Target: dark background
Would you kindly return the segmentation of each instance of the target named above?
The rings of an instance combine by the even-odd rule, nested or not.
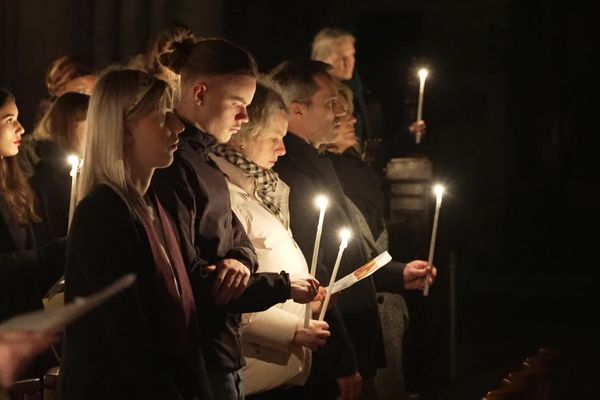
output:
[[[100,68],[144,50],[150,37],[172,20],[183,23],[202,36],[224,36],[248,48],[255,56],[263,72],[285,59],[309,54],[311,38],[323,26],[338,26],[352,31],[357,39],[357,70],[383,104],[387,135],[401,138],[410,119],[414,116],[418,85],[415,69],[424,64],[430,68],[423,113],[429,129],[421,150],[433,161],[435,175],[446,183],[450,192],[444,199],[436,260],[440,270],[439,290],[434,288],[429,306],[414,298],[413,327],[421,341],[416,340],[407,363],[408,388],[442,398],[475,398],[496,385],[501,377],[540,346],[554,346],[563,350],[566,374],[562,390],[572,399],[598,398],[597,383],[600,332],[594,327],[600,311],[595,293],[599,267],[597,257],[600,195],[595,143],[596,127],[597,64],[591,62],[597,50],[598,24],[592,1],[461,0],[457,1],[425,0],[418,2],[394,0],[329,0],[293,2],[262,0],[231,1],[103,0],[0,0],[0,85],[15,92],[25,128],[31,130],[37,103],[45,95],[44,74],[51,60],[66,53],[79,56]],[[451,377],[448,366],[447,325],[447,267],[450,253],[456,254],[458,297],[458,343],[455,376]],[[398,148],[395,153],[404,155],[408,149]]]

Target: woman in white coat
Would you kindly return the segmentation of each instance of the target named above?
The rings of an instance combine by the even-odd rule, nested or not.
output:
[[[288,109],[274,84],[261,78],[257,84],[256,92],[248,111],[250,122],[243,125],[240,131],[234,135],[228,144],[217,147],[213,155],[213,160],[228,178],[232,209],[243,225],[257,253],[259,264],[258,272],[279,272],[284,269],[291,274],[308,274],[308,266],[303,254],[293,238],[289,225],[289,213],[288,204],[289,188],[271,169],[279,157],[285,154],[283,139],[287,132],[288,120]],[[243,369],[246,396],[273,390],[303,385],[310,374],[311,351],[324,344],[329,334],[327,322],[311,320],[308,328],[303,328],[305,306],[289,300],[262,312],[243,315],[242,342],[246,365]]]

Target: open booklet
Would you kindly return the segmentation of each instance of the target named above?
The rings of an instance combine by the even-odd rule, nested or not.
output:
[[[357,269],[352,273],[347,275],[343,278],[335,282],[331,294],[334,294],[343,290],[353,285],[363,279],[369,276],[388,263],[392,260],[392,258],[389,253],[385,251],[372,260]]]
[[[87,297],[79,297],[74,299],[74,301],[60,308],[55,308],[48,310],[41,310],[19,315],[7,320],[0,325],[0,333],[11,331],[24,331],[46,333],[50,334],[59,332],[68,324],[89,312],[132,285],[136,278],[136,274],[127,274],[103,289]]]

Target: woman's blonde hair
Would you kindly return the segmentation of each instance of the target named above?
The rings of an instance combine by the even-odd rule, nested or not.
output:
[[[106,184],[116,191],[135,214],[141,217],[146,213],[142,195],[132,181],[125,151],[126,135],[126,123],[143,117],[157,108],[164,102],[169,106],[171,101],[171,89],[167,83],[141,71],[126,69],[112,69],[102,74],[91,97],[88,115],[86,142],[78,197],[83,199],[97,184]]]
[[[231,141],[231,145],[239,145],[243,144],[262,133],[268,125],[272,116],[278,111],[282,111],[287,114],[289,110],[285,103],[279,88],[275,82],[265,77],[260,77],[257,82],[255,93],[251,103],[247,109],[249,118],[249,122],[243,125],[238,133],[232,136]]]

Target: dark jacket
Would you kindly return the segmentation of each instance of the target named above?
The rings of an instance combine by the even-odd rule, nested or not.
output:
[[[67,232],[71,185],[70,167],[67,161],[68,153],[52,141],[36,141],[35,146],[36,152],[42,160],[35,166],[35,172],[29,182],[36,195],[37,203],[37,211],[42,221],[34,226],[37,243],[43,244],[54,238],[66,236]]]
[[[20,313],[42,308],[42,298],[46,292],[63,274],[65,257],[65,238],[58,239],[37,248],[31,225],[21,225],[17,223],[3,196],[0,193],[0,321]]]
[[[345,205],[344,192],[330,160],[327,156],[321,156],[315,148],[293,133],[288,133],[285,139],[286,155],[280,158],[275,167],[280,176],[290,187],[290,213],[292,233],[307,259],[311,258],[316,232],[308,227],[317,227],[318,211],[314,204],[314,197],[320,193],[329,196],[329,205],[326,212],[319,256],[320,262],[329,272],[333,266],[338,252],[340,241],[338,234],[340,228],[349,227],[356,231],[353,226]],[[342,292],[337,302],[358,359],[359,371],[365,376],[374,376],[378,367],[385,365],[385,357],[382,339],[382,334],[377,305],[375,279],[367,278]],[[342,259],[338,273],[338,279],[350,273],[370,259],[370,255],[366,254],[359,240],[351,239]],[[316,276],[322,282],[329,282],[329,276]]]
[[[242,226],[231,210],[229,191],[225,177],[208,155],[216,143],[215,138],[186,123],[186,129],[180,136],[180,146],[170,167],[156,171],[151,185],[164,206],[174,219],[181,239],[182,251],[196,295],[201,337],[207,368],[218,368],[234,371],[245,365],[241,351],[240,334],[241,313],[262,311],[289,298],[290,287],[288,274],[255,273],[257,262],[255,251]],[[212,294],[214,274],[207,276],[203,273],[204,266],[213,265],[223,259],[235,259],[247,266],[252,273],[248,286],[242,295],[226,305],[215,306]]]
[[[87,296],[103,288],[127,273],[136,273],[137,279],[133,286],[66,328],[61,363],[61,399],[154,399],[158,400],[207,398],[209,387],[202,369],[202,352],[197,344],[187,363],[169,356],[160,336],[162,301],[159,279],[147,234],[143,226],[116,192],[106,185],[99,185],[81,201],[76,210],[68,238],[65,298],[68,302],[79,296]]]

